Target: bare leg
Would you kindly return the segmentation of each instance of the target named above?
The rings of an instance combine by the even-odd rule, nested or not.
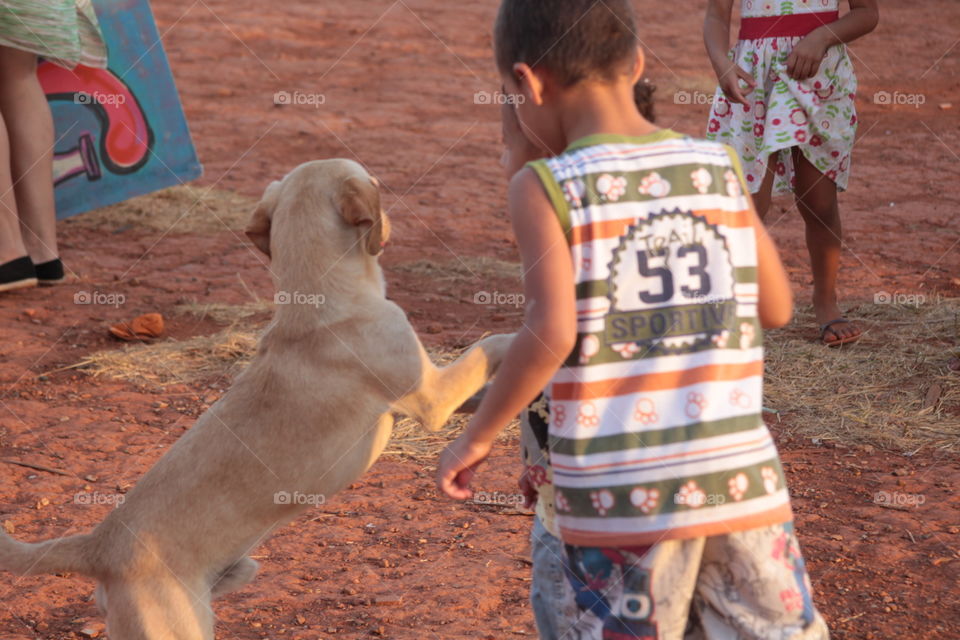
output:
[[[27,252],[21,236],[16,202],[10,168],[10,150],[6,124],[0,113],[0,264],[25,256]]]
[[[792,150],[796,179],[796,202],[806,226],[806,239],[814,281],[813,304],[817,323],[821,325],[843,317],[837,301],[836,288],[840,262],[842,231],[837,199],[837,191],[835,183],[824,175],[807,160],[799,148],[795,146]],[[829,344],[853,340],[861,334],[861,330],[849,321],[832,325],[824,334],[824,342]]]
[[[776,154],[771,154],[768,159],[763,180],[759,190],[752,196],[755,208],[761,220],[764,220],[769,210],[772,198],[772,190],[775,177],[775,170]]]
[[[52,158],[54,139],[53,123],[49,106],[36,74],[37,58],[35,54],[0,46],[0,111],[7,125],[10,173],[14,186],[22,243],[35,265],[58,258],[52,171]]]

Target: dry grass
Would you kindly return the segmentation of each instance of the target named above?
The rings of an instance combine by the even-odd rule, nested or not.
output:
[[[814,321],[810,309],[801,309],[795,322],[786,328],[767,334],[766,406],[778,410],[785,430],[816,438],[872,444],[900,451],[913,451],[926,446],[950,451],[960,449],[960,373],[948,370],[949,357],[960,355],[960,299],[936,299],[915,308],[893,305],[863,305],[853,314],[868,332],[859,344],[837,350],[824,348],[814,338]],[[175,311],[212,319],[228,327],[214,335],[136,345],[94,353],[75,365],[91,375],[156,387],[179,383],[199,384],[221,379],[230,381],[253,357],[258,326],[273,305],[252,295],[253,301],[243,305],[183,303]],[[84,226],[198,232],[242,228],[257,201],[237,194],[185,185],[143,196],[73,218],[67,222]],[[520,265],[487,257],[466,257],[438,263],[423,260],[394,266],[391,270],[425,276],[435,283],[434,291],[460,297],[464,289],[495,281],[520,283]],[[456,416],[442,434],[429,434],[411,419],[399,420],[387,453],[420,457],[432,457],[465,422],[465,416]],[[659,86],[660,100],[679,90],[713,93],[714,79],[698,76]],[[431,354],[441,363],[457,357],[455,351]],[[516,435],[515,424],[507,435]]]
[[[960,373],[948,370],[949,358],[960,354],[960,299],[938,299],[916,308],[891,305],[862,305],[853,315],[867,331],[860,343],[840,349],[826,349],[813,339],[814,323],[810,309],[801,309],[795,322],[785,329],[769,332],[767,339],[766,390],[765,405],[779,412],[785,432],[849,443],[866,443],[899,451],[914,451],[924,447],[946,450],[960,450]],[[229,382],[250,359],[255,351],[258,315],[269,310],[269,302],[257,301],[242,305],[180,305],[177,311],[207,316],[231,326],[212,336],[200,336],[181,341],[169,340],[146,345],[133,345],[92,354],[76,365],[91,375],[157,387],[178,383],[197,384],[223,379]],[[465,424],[466,416],[455,416],[448,428],[438,434],[428,433],[411,419],[399,419],[386,453],[429,459]],[[453,360],[459,352],[441,351],[430,354],[439,365]],[[448,278],[469,277],[466,269],[444,276]],[[486,269],[502,269],[495,261],[483,262]],[[415,263],[417,269],[437,269],[434,265]],[[517,436],[515,423],[504,437]]]
[[[960,299],[938,299],[916,307],[893,305],[861,305],[852,315],[866,331],[860,343],[828,350],[814,340],[814,319],[810,309],[801,310],[795,322],[785,329],[767,333],[765,405],[779,411],[786,430],[812,437],[851,443],[866,443],[907,453],[926,447],[953,451],[960,449],[960,373],[948,369],[950,359],[960,354]]]
[[[128,200],[121,203],[101,208],[70,219],[67,223],[86,227],[135,228],[164,232],[171,230],[175,233],[187,233],[221,231],[228,229],[238,230],[244,228],[256,204],[256,200],[231,192],[186,185],[180,185]]]
[[[426,462],[435,462],[437,457],[446,445],[460,433],[466,426],[470,416],[465,414],[454,414],[442,431],[436,432],[428,432],[415,420],[408,418],[398,419],[395,425],[392,436],[385,450],[383,455],[405,457]],[[515,440],[519,438],[519,420],[515,420],[496,438],[500,442]]]
[[[91,354],[71,367],[80,369],[92,376],[157,388],[175,384],[204,385],[214,381],[230,382],[252,358],[256,348],[257,329],[243,322],[270,305],[262,301],[239,306],[221,305],[180,305],[178,311],[208,315],[217,320],[235,323],[215,335],[194,337],[183,341],[170,340],[149,344],[127,345],[119,349],[102,351]],[[411,418],[398,418],[385,455],[403,456],[426,460],[434,459],[442,449],[466,424],[468,416],[456,414],[442,432],[430,433]],[[430,351],[434,362],[442,365],[454,360],[462,351]],[[518,437],[518,427],[515,421],[500,438]]]
[[[126,345],[118,349],[99,351],[89,355],[74,366],[93,376],[148,386],[161,387],[173,384],[188,384],[225,378],[232,379],[251,359],[255,351],[257,339],[257,333],[249,328],[231,327],[211,336],[199,336],[180,341],[170,339],[154,343]]]

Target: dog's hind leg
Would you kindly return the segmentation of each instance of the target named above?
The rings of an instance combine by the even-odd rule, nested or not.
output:
[[[173,574],[166,572],[161,575],[154,574],[140,577],[135,580],[112,580],[103,585],[103,598],[107,611],[107,632],[110,639],[123,640],[214,640],[214,618],[210,603],[210,595],[206,586],[197,581],[190,585],[180,581]]]
[[[401,398],[394,404],[394,408],[421,421],[428,430],[435,431],[440,429],[460,406],[483,387],[496,370],[513,339],[514,335],[495,335],[482,339],[451,364],[441,368],[434,366],[421,346],[421,370],[420,383],[413,392]]]
[[[215,599],[225,594],[241,588],[253,579],[259,567],[259,563],[248,557],[243,557],[218,575],[211,588],[211,599]]]

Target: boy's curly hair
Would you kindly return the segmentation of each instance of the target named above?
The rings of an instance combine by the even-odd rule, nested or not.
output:
[[[495,23],[494,32],[496,62],[501,72],[509,76],[515,63],[521,62],[548,70],[562,86],[568,87],[586,78],[609,79],[620,73],[628,72],[633,63],[638,42],[633,9],[629,0],[503,0]]]

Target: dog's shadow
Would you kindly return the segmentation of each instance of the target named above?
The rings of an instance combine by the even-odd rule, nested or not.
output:
[[[93,585],[85,582],[72,585],[65,583],[52,585],[48,582],[43,585],[38,579],[36,591],[43,591],[49,593],[38,594],[26,580],[10,587],[21,593],[32,593],[31,600],[35,598],[42,607],[42,617],[33,615],[29,612],[19,615],[7,608],[6,615],[0,616],[0,636],[7,640],[25,640],[81,637],[93,637],[106,638],[102,613],[98,608],[93,597]],[[45,600],[46,595],[54,595],[59,599],[70,601],[59,605],[48,604]],[[93,636],[82,633],[87,629],[97,635]],[[81,601],[76,600],[77,595],[83,596]],[[72,590],[63,587],[77,587]]]

